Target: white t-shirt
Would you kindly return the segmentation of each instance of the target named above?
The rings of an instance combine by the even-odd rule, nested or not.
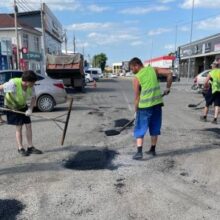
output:
[[[3,89],[4,93],[10,93],[8,92],[15,94],[16,92],[16,86],[12,79],[7,82],[3,84]],[[36,95],[34,85],[32,88],[32,97],[36,97],[34,96]],[[22,90],[23,94],[24,97],[26,95],[26,91]]]

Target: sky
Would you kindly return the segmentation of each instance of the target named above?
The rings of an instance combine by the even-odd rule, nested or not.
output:
[[[175,47],[186,44],[192,41],[200,39],[220,32],[220,0],[194,0],[194,8],[193,5],[193,0],[41,0],[48,5],[63,26],[63,29],[67,30],[68,46],[68,50],[73,52],[73,37],[75,34],[76,42],[76,51],[84,54],[86,59],[90,59],[95,55],[101,53],[105,53],[108,59],[107,64],[110,65],[115,62],[119,62],[129,60],[134,57],[138,57],[144,60],[161,56],[166,55],[171,52],[175,51]],[[35,9],[40,9],[40,0],[17,0],[20,11]],[[12,12],[13,8],[13,0],[0,0],[0,13],[5,13]],[[193,20],[192,29],[191,26]]]

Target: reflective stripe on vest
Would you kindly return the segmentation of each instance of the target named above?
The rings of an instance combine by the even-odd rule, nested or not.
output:
[[[158,104],[162,104],[163,103],[159,83],[154,68],[150,67],[145,67],[141,69],[136,75],[137,78],[141,87],[141,91],[139,103],[138,107],[141,108],[146,108],[154,106]]]
[[[213,69],[210,73],[210,75],[213,81],[212,82],[212,93],[219,92],[220,92],[220,69]]]
[[[16,87],[15,95],[14,93],[6,93],[5,98],[5,105],[10,108],[16,110],[18,110],[24,108],[26,105],[27,98],[31,96],[32,90],[31,88],[27,88],[25,95],[23,94],[22,83],[22,79],[20,78],[16,78],[12,79],[12,80]]]

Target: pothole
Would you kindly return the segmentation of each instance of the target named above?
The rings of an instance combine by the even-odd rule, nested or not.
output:
[[[113,170],[118,168],[118,166],[113,165],[112,161],[118,153],[117,152],[113,150],[108,150],[106,147],[105,149],[97,150],[88,150],[80,151],[76,154],[75,155],[68,158],[64,163],[64,167],[68,169],[79,170],[93,170],[106,169]]]
[[[19,201],[14,199],[7,199],[1,200],[0,198],[0,219],[17,219],[15,218],[18,214],[22,213],[21,212],[25,207],[26,206]]]
[[[115,120],[115,125],[113,126],[118,127],[122,127],[126,125],[129,121],[128,119],[123,118],[121,119]]]
[[[100,117],[103,117],[104,116],[104,112],[92,111],[91,111],[87,114],[92,115],[96,115]]]

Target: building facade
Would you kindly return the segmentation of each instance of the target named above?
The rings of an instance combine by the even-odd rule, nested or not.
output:
[[[18,17],[19,21],[23,22],[33,27],[38,30],[42,33],[42,53],[46,54],[47,53],[56,55],[60,55],[62,52],[63,33],[63,29],[61,24],[49,8],[44,2],[42,5],[42,9],[37,11],[26,12],[18,13]]]
[[[32,27],[18,21],[18,28],[17,26],[18,34],[18,46],[17,43],[15,31],[14,18],[7,14],[0,14],[0,35],[1,45],[6,45],[2,48],[6,48],[2,52],[2,56],[6,55],[8,64],[7,68],[18,69],[17,60],[17,45],[19,52],[19,63],[20,69],[25,70],[30,69],[40,73],[42,57],[41,52],[41,32],[40,32]]]
[[[183,45],[178,48],[178,53],[177,57],[179,60],[179,72],[181,77],[194,77],[199,73],[204,70],[209,69],[211,64],[216,58],[217,61],[220,57],[220,33],[215,35],[214,35],[195,41],[190,44]]]

